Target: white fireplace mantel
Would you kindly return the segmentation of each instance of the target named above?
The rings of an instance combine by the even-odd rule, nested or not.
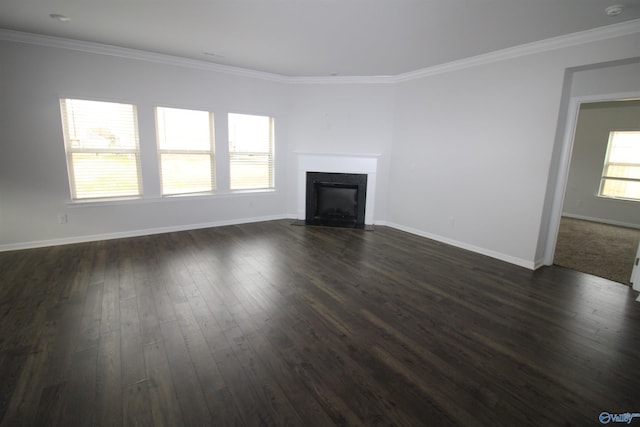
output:
[[[367,174],[367,190],[365,206],[365,225],[373,225],[376,188],[377,165],[379,154],[334,153],[309,153],[297,152],[298,174],[297,183],[298,187],[297,196],[297,204],[298,208],[297,219],[301,220],[305,220],[306,198],[306,172],[312,172]]]

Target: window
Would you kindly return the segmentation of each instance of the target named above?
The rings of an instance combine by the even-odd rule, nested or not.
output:
[[[265,189],[274,188],[274,121],[273,117],[239,114],[229,114],[228,118],[229,132],[230,180],[230,188],[234,190],[255,189]]]
[[[139,153],[136,105],[73,99],[61,99],[61,113],[71,193],[72,200],[138,196],[142,193]]]
[[[160,163],[162,195],[171,195],[213,191],[215,187],[214,158],[214,126],[213,113],[205,111],[156,107],[156,115],[158,146]]]
[[[600,196],[640,201],[640,131],[612,131],[610,133],[599,193]]]

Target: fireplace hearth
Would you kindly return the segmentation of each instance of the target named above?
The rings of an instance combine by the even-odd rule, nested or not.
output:
[[[353,228],[365,228],[365,209],[367,186],[367,174],[312,172],[306,172],[306,214],[305,223],[309,225],[318,225]]]

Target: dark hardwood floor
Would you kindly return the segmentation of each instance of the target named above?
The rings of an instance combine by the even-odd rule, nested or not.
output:
[[[599,413],[640,412],[640,304],[628,287],[556,266],[532,271],[382,226],[373,231],[293,226],[286,220],[133,238],[0,253],[0,426],[40,425],[273,426],[389,425],[408,426],[483,425],[599,425]]]

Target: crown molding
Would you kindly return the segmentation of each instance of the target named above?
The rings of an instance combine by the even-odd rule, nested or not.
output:
[[[575,33],[517,46],[442,64],[392,76],[288,76],[224,65],[169,55],[109,45],[4,29],[0,29],[0,40],[10,41],[112,56],[129,59],[139,60],[220,73],[249,78],[265,80],[278,83],[299,84],[393,84],[445,73],[529,55],[632,34],[640,33],[640,19],[637,19],[594,29]]]
[[[293,84],[340,84],[392,84],[396,82],[395,76],[319,76],[299,77],[288,77],[286,82]]]
[[[578,45],[633,34],[640,32],[640,19],[637,19],[607,26],[570,34],[521,45],[467,58],[394,76],[394,82],[403,82],[449,72],[520,57]]]
[[[106,55],[129,59],[139,60],[201,70],[210,71],[244,77],[271,81],[281,83],[287,83],[289,78],[282,75],[229,66],[175,56],[115,46],[103,44],[23,32],[0,29],[0,40],[31,44],[49,47],[65,49],[89,53]]]
[[[222,73],[243,77],[265,80],[280,83],[307,84],[371,84],[394,83],[394,76],[288,76],[258,71],[169,55],[97,43],[44,35],[4,29],[0,29],[0,40],[37,45],[47,47],[58,48],[83,52],[158,63],[182,67]]]

